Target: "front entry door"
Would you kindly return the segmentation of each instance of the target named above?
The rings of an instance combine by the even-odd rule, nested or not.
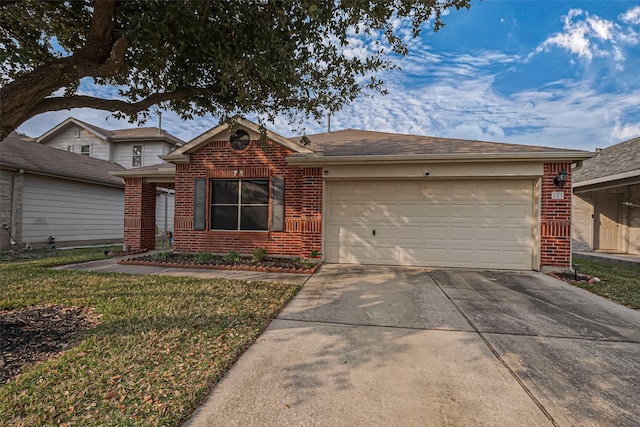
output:
[[[595,236],[597,236],[598,240],[596,249],[604,251],[619,251],[619,236],[620,232],[619,219],[619,202],[618,195],[614,194],[602,194],[595,197],[594,221],[595,229]]]

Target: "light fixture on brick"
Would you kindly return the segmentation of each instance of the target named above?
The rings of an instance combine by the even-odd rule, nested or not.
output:
[[[563,188],[566,183],[568,179],[568,174],[566,170],[562,169],[554,179],[553,181],[555,186],[559,188]]]

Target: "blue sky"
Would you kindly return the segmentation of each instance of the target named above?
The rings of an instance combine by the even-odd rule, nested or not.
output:
[[[599,1],[472,0],[471,10],[451,11],[445,18],[446,26],[436,34],[425,28],[419,39],[410,42],[410,54],[396,62],[403,69],[382,74],[389,95],[360,98],[331,118],[331,130],[350,128],[592,150],[609,146],[640,135],[640,1],[615,0]],[[130,127],[129,122],[116,120],[106,112],[87,109],[44,113],[23,124],[18,131],[37,137],[69,116],[109,129]],[[218,118],[206,117],[186,122],[169,112],[164,112],[162,119],[164,129],[187,141],[216,125]],[[268,127],[272,130],[288,137],[294,131],[283,116]],[[85,82],[80,88],[87,94],[113,94],[109,88],[93,87]],[[326,123],[306,122],[306,132],[310,134],[326,131]],[[353,53],[366,48],[366,42],[354,38]],[[157,118],[151,118],[147,125],[157,126]]]

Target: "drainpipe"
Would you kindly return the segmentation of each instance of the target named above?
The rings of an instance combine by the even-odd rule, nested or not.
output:
[[[15,240],[15,244],[19,245],[21,243],[17,241],[21,239],[23,232],[17,233],[17,218],[18,204],[17,202],[19,190],[18,187],[18,177],[24,175],[24,169],[20,169],[12,176],[12,187],[11,210],[11,232]],[[20,222],[22,222],[22,218],[20,218]]]
[[[169,231],[168,228],[168,193],[166,190],[164,193],[165,201],[164,218],[164,222],[165,234]]]

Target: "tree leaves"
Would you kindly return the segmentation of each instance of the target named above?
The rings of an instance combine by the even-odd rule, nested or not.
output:
[[[4,104],[2,133],[43,110],[69,109],[69,101],[57,103],[50,95],[55,89],[66,87],[66,98],[78,96],[78,83],[82,77],[94,77],[96,83],[121,87],[120,94],[131,106],[81,98],[76,103],[95,108],[120,112],[143,121],[148,98],[155,96],[184,118],[207,113],[220,117],[251,113],[268,117],[287,112],[301,113],[319,118],[327,112],[335,112],[364,91],[382,92],[382,82],[374,76],[393,66],[386,53],[407,54],[406,42],[399,34],[398,21],[411,27],[415,38],[425,22],[434,19],[434,30],[442,26],[441,15],[446,9],[468,7],[470,0],[384,0],[373,2],[354,0],[285,1],[281,0],[226,0],[194,1],[148,0],[120,2],[105,0],[98,6],[89,0],[66,2],[44,2],[29,0],[0,8],[0,42],[4,48],[0,74]],[[62,82],[55,72],[41,73],[34,83],[33,78],[43,67],[69,67]],[[38,93],[25,91],[22,83],[31,79],[31,84],[44,85]],[[97,29],[111,28],[110,38],[95,37]],[[24,99],[20,105],[13,106],[9,94]],[[353,50],[356,40],[363,41],[364,49]],[[112,14],[96,12],[107,10],[109,2],[114,8]],[[105,72],[105,64],[110,60],[110,73]],[[118,44],[124,49],[121,53],[113,48]],[[22,109],[25,96],[31,101]]]

